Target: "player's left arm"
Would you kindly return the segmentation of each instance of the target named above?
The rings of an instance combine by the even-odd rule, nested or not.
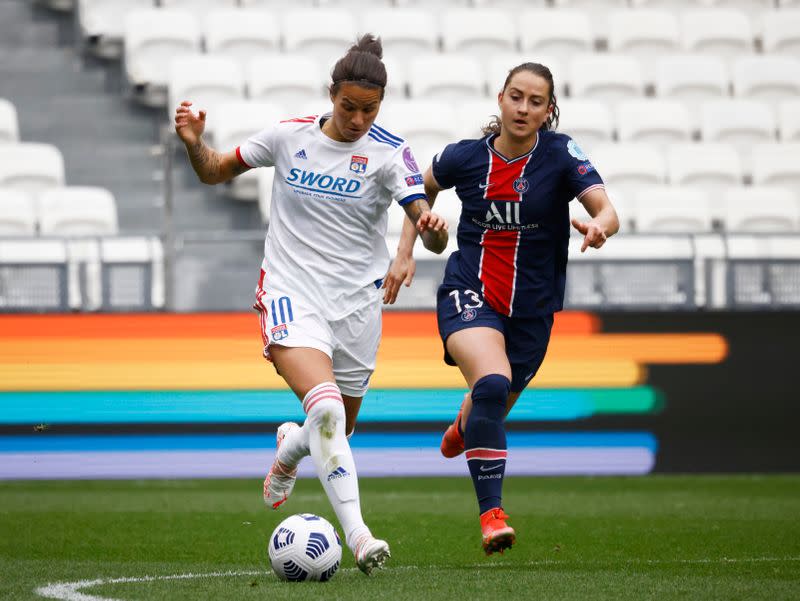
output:
[[[585,237],[580,252],[584,251],[589,247],[600,249],[608,238],[619,231],[619,220],[615,210],[603,187],[598,186],[590,189],[578,198],[592,218],[589,222],[582,222],[573,218],[570,223]]]

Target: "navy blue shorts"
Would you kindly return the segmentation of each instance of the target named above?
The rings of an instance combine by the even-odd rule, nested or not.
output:
[[[478,327],[488,327],[496,329],[504,335],[507,355],[512,371],[511,392],[521,392],[535,375],[542,363],[545,356],[553,323],[553,314],[530,318],[509,317],[499,313],[489,306],[478,291],[460,289],[444,284],[439,287],[437,295],[437,317],[439,333],[444,346],[444,360],[449,365],[456,365],[446,348],[446,340],[453,333],[467,328]]]

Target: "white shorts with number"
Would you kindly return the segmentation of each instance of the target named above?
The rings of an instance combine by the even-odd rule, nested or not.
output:
[[[271,361],[269,346],[273,344],[290,347],[305,347],[320,350],[331,358],[336,382],[342,393],[349,396],[362,397],[368,389],[370,378],[375,368],[376,358],[381,336],[381,297],[377,289],[374,301],[358,309],[341,319],[333,321],[327,320],[313,302],[298,294],[286,293],[259,286],[256,290],[256,302],[253,307],[259,311],[264,357]]]

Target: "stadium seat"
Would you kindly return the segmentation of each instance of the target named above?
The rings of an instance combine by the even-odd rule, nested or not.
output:
[[[19,141],[19,129],[17,112],[13,103],[7,99],[0,98],[0,143],[14,143]]]
[[[669,176],[669,183],[678,186],[698,186],[712,193],[716,193],[728,187],[741,185],[743,181],[743,169],[740,157],[733,145],[717,143],[704,143],[700,144],[678,144],[670,145],[667,152],[667,161]]]
[[[784,9],[765,13],[763,19],[763,29],[762,44],[764,53],[772,55],[777,54],[784,54],[800,58],[800,9]]]
[[[385,90],[384,100],[404,100],[408,98],[408,87],[407,64],[405,60],[399,59],[394,57],[384,56],[383,60],[387,73],[387,84]]]
[[[730,79],[725,62],[718,57],[696,54],[663,56],[655,61],[655,79],[654,83],[656,95],[663,98],[671,98],[691,103],[712,98],[725,97],[729,95]]]
[[[753,52],[753,30],[747,15],[741,11],[733,9],[708,8],[686,11],[682,13],[682,24],[684,47],[687,51],[708,54],[712,54],[726,58],[732,58]]]
[[[229,10],[215,10],[208,13],[203,20],[203,28],[206,52],[214,55],[225,56],[234,59],[243,67],[253,56],[280,51],[280,31],[275,13],[259,10],[227,9]]]
[[[40,233],[44,235],[61,236],[90,236],[113,235],[118,232],[118,222],[116,202],[111,193],[104,188],[75,186],[49,189],[41,194],[38,207]]]
[[[596,100],[568,98],[559,101],[559,125],[558,130],[569,135],[575,139],[581,147],[588,151],[600,144],[613,141],[614,137],[614,123],[612,113],[608,106],[604,103]]]
[[[636,205],[637,233],[650,232],[683,234],[711,232],[713,228],[714,215],[711,201],[707,192],[699,188],[674,186],[651,186],[638,189],[634,197]]]
[[[779,103],[778,116],[778,125],[781,141],[786,142],[800,142],[800,100],[790,100]]]
[[[450,106],[445,102],[437,101],[414,100],[403,102],[387,102],[381,108],[376,123],[408,141],[412,148],[419,146],[437,146],[442,148],[447,144],[456,140],[458,136],[457,125],[454,119],[443,119],[443,115],[447,115],[451,110]]]
[[[131,311],[163,308],[165,303],[165,291],[164,252],[160,239],[153,237],[117,237],[105,238],[100,241],[99,256],[102,269],[101,281],[105,284],[102,288],[101,306],[104,311]]]
[[[431,166],[434,157],[448,145],[435,143],[433,144],[414,144],[412,147],[413,153],[417,163],[423,173]],[[448,144],[453,143],[457,140],[451,139]]]
[[[286,4],[284,0],[239,0],[241,7],[247,9],[284,9],[285,11]],[[294,0],[291,7],[308,8],[316,4],[315,0]]]
[[[37,218],[36,203],[26,192],[13,188],[0,188],[0,236],[31,236],[36,235]]]
[[[234,59],[218,56],[202,55],[181,56],[170,61],[169,84],[169,104],[167,108],[168,116],[172,117],[177,106],[184,100],[192,100],[194,111],[205,109],[209,115],[215,115],[220,104],[244,98],[244,78],[242,69]]]
[[[396,60],[405,60],[414,55],[432,53],[437,51],[439,46],[439,36],[437,23],[426,10],[407,8],[384,8],[365,11],[361,20],[362,31],[380,33],[385,58],[392,58]],[[393,74],[389,73],[389,80]]]
[[[480,98],[485,96],[485,79],[479,64],[476,59],[465,56],[441,55],[418,56],[409,62],[409,73],[414,75],[409,79],[409,90],[412,98],[419,99],[462,101],[468,98]]]
[[[789,187],[795,193],[796,197],[800,199],[800,155],[800,143],[775,143],[771,144],[760,144],[753,147],[752,154],[752,175],[753,183],[759,185],[777,185]]]
[[[239,0],[158,0],[159,6],[169,9],[191,10],[201,12],[206,12],[210,10],[229,8],[237,8]]]
[[[134,87],[137,99],[149,106],[162,106],[168,102],[167,88],[170,73],[169,66],[171,60],[182,56],[194,54],[200,50],[200,30],[198,22],[192,13],[178,10],[154,9],[129,12],[125,19],[125,67],[128,80]]]
[[[64,311],[68,310],[67,255],[65,242],[58,240],[0,240],[0,311],[36,311],[47,310]]]
[[[595,54],[576,56],[571,59],[569,65],[569,88],[571,97],[584,97],[609,102],[616,102],[633,97],[638,97],[644,95],[644,82],[641,69],[637,61],[628,55]]]
[[[633,56],[641,61],[649,61],[655,56],[678,51],[681,46],[679,25],[676,17],[670,12],[661,10],[645,9],[614,11],[609,16],[608,43],[609,51]]]
[[[626,196],[621,194],[619,190],[606,190],[608,196],[617,214],[620,224],[620,233],[632,232],[635,228],[636,217],[635,204]],[[582,203],[574,198],[569,204],[569,211],[570,219],[576,219],[583,222],[588,221],[592,218]],[[570,226],[570,236],[583,236],[572,226]]]
[[[442,39],[444,51],[448,52],[471,55],[479,58],[494,53],[517,51],[518,46],[517,24],[509,10],[471,8],[445,11],[442,16]]]
[[[752,57],[743,57],[735,61],[732,66],[734,95],[741,97],[746,97],[763,100],[776,104],[780,101],[797,98],[800,93],[800,60],[791,57],[773,56],[754,56]]]
[[[355,41],[358,33],[356,23],[349,11],[343,10],[317,8],[312,10],[294,10],[286,13],[283,22],[283,36],[286,52],[292,54],[299,54],[314,57],[320,60],[328,60],[341,57]]]
[[[278,104],[294,111],[299,103],[306,103],[316,98],[322,99],[325,95],[325,88],[328,79],[317,61],[310,57],[291,55],[266,55],[253,58],[247,65],[246,72],[248,95],[250,99]]]
[[[727,189],[722,196],[723,211],[722,220],[725,231],[736,232],[760,232],[765,233],[796,232],[800,231],[800,202],[788,188],[777,186],[752,186]]]
[[[486,57],[485,61],[489,94],[493,99],[500,92],[510,71],[515,67],[527,62],[533,62],[542,64],[550,70],[554,80],[556,96],[560,98],[565,95],[567,79],[564,66],[561,61],[554,57],[537,53],[533,55],[526,53],[511,52],[491,54]]]
[[[755,143],[776,141],[776,122],[774,114],[767,104],[758,101],[733,99],[704,102],[701,107],[702,123],[701,135],[704,142],[720,142],[734,144],[742,151],[746,151],[750,145]]]
[[[121,58],[123,51],[123,44],[125,15],[133,10],[152,9],[154,5],[152,0],[78,0],[78,27],[86,48],[95,54],[104,58],[115,59]]]
[[[519,27],[522,52],[534,58],[540,54],[557,57],[562,60],[578,53],[592,52],[594,44],[590,17],[584,11],[570,10],[535,9],[524,11],[519,18]]]
[[[26,192],[35,200],[43,190],[52,187],[59,187],[65,185],[65,174],[63,157],[59,149],[52,145],[26,142],[16,144],[6,144],[0,145],[0,186],[12,187]]]
[[[624,101],[618,104],[615,110],[618,135],[621,142],[641,142],[662,145],[670,143],[691,141],[692,135],[691,119],[689,111],[682,102],[674,100],[648,99]]]
[[[215,113],[207,118],[207,130],[212,136],[215,147],[224,152],[234,149],[256,133],[275,124],[289,116],[281,106],[264,102],[241,100],[221,103]]]
[[[666,182],[666,163],[662,152],[654,145],[638,143],[601,144],[595,147],[590,158],[610,191],[620,190],[626,196],[631,197],[635,189],[645,185],[660,184]]]
[[[499,110],[496,98],[492,97],[466,101],[458,104],[455,117],[451,124],[457,128],[457,139],[475,139],[483,136],[482,128],[489,123],[493,116],[499,115]]]

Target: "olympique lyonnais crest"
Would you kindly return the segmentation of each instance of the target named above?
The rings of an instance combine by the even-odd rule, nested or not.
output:
[[[272,337],[274,341],[282,340],[288,337],[289,333],[286,324],[281,324],[272,328],[271,331]]]
[[[362,175],[366,172],[368,160],[366,156],[352,155],[351,159],[350,170],[358,174]]]

